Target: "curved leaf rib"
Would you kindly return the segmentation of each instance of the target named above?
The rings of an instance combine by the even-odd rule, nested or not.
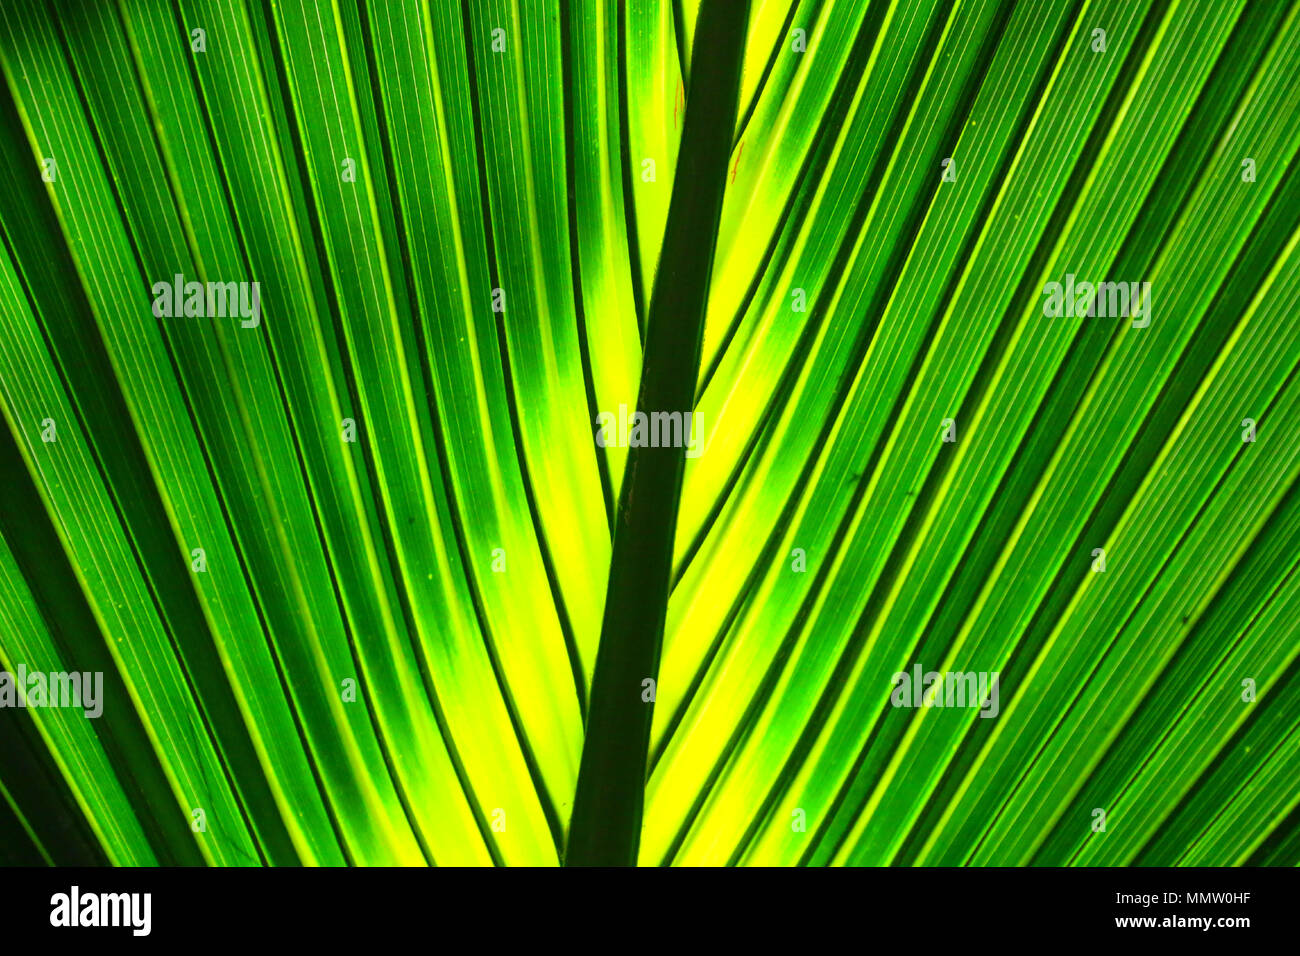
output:
[[[566,856],[566,865],[635,865],[638,853],[653,699],[642,682],[657,678],[670,583],[674,539],[685,458],[682,447],[633,447],[620,493],[605,609]],[[650,301],[638,410],[680,412],[687,441],[701,354],[705,309],[738,103],[749,0],[713,0],[702,5],[695,35],[696,50],[681,147],[661,254]]]

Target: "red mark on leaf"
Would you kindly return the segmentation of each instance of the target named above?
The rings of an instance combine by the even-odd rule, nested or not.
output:
[[[743,149],[744,142],[742,139],[737,152],[736,161],[734,163],[730,182],[734,183],[737,169]]]

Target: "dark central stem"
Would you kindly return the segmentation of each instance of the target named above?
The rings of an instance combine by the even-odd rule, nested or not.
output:
[[[653,704],[646,681],[657,679],[669,591],[675,531],[685,459],[683,447],[642,447],[631,448],[619,498],[605,608],[565,862],[567,866],[637,864]],[[683,420],[682,441],[688,443],[701,354],[705,312],[732,137],[735,127],[749,0],[703,0],[697,24],[686,115],[662,249],[650,301],[637,411],[674,413]],[[705,422],[694,437],[704,449],[710,426]]]

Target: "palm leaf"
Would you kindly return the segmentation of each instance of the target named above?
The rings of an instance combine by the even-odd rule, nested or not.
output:
[[[103,716],[54,707],[0,708],[0,860],[25,863],[214,864],[1295,865],[1300,862],[1300,503],[1298,261],[1300,3],[716,0],[218,1],[51,2],[0,6],[0,158],[12,184],[0,194],[0,670],[102,672]],[[1151,283],[1150,324],[1105,315],[1045,315],[1046,290],[1067,278]],[[600,420],[621,408],[698,413],[703,454],[597,442]],[[1000,709],[893,706],[896,674],[924,671],[999,675]],[[156,283],[258,282],[260,318],[155,315]]]

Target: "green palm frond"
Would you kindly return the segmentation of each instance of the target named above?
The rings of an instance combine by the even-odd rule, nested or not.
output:
[[[1020,2],[878,0],[49,0],[0,3],[0,432],[0,672],[103,674],[98,717],[22,692],[0,711],[0,860],[11,863],[210,864],[1300,865],[1300,361],[1300,3],[1266,0]],[[979,693],[960,707],[925,697],[929,674]],[[634,413],[672,413],[650,424],[671,446],[641,447]]]

